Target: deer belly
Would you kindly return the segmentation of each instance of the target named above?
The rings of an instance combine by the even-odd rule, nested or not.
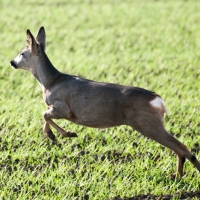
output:
[[[93,112],[96,110],[94,110],[89,113],[88,112],[82,113],[81,112],[78,116],[77,114],[76,117],[74,121],[77,124],[90,127],[97,128],[105,128],[122,125],[124,120],[122,116],[119,112],[112,111],[108,112],[109,111],[102,111],[104,110],[97,112]]]

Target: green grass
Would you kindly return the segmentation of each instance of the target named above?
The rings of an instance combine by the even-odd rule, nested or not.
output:
[[[35,36],[40,26],[45,26],[47,35],[47,54],[54,65],[62,72],[81,76],[90,79],[136,86],[155,91],[165,99],[169,113],[165,118],[166,128],[191,149],[198,145],[200,140],[200,105],[199,101],[200,97],[199,87],[200,77],[200,37],[199,18],[200,2],[193,0],[188,1],[118,0],[98,0],[40,1],[0,0],[0,25],[0,126],[0,199],[95,199],[111,199],[118,196],[127,197],[150,193],[155,195],[170,194],[192,191],[200,191],[200,175],[188,161],[186,165],[186,173],[182,180],[172,180],[171,175],[176,170],[176,157],[172,152],[125,126],[101,130],[83,127],[61,120],[57,121],[62,127],[78,133],[78,138],[73,138],[62,139],[59,134],[55,132],[62,147],[57,147],[45,138],[42,132],[43,122],[41,113],[47,108],[42,99],[42,93],[39,85],[30,73],[22,70],[13,70],[9,65],[10,60],[16,56],[26,44],[26,30],[29,28]],[[196,147],[196,155],[200,160],[200,152]]]

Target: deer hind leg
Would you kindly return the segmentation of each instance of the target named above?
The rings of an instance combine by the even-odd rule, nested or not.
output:
[[[185,164],[184,163],[184,158],[187,158],[194,166],[200,173],[200,163],[197,159],[188,149],[185,145],[181,144],[182,156],[183,157],[185,157],[182,159],[182,163],[181,161],[180,157],[181,158],[179,153],[178,152],[179,157],[178,168],[179,170],[179,165],[181,169],[181,165]]]
[[[70,118],[71,112],[68,106],[65,104],[61,102],[57,102],[52,106],[47,107],[49,108],[49,109],[43,113],[43,115],[45,122],[44,129],[43,129],[45,134],[52,140],[54,141],[55,139],[55,137],[53,133],[50,128],[50,125],[54,127],[63,137],[77,137],[77,134],[72,132],[66,131],[60,127],[54,122],[53,122],[52,118],[56,119],[60,119],[65,118],[65,119]]]
[[[177,155],[177,168],[176,177],[178,177],[180,175],[181,178],[183,176],[183,172],[184,164],[186,160],[185,157],[182,156],[176,153]]]
[[[180,175],[182,178],[183,174],[183,170],[185,159],[186,158],[196,167],[199,172],[200,170],[200,163],[196,158],[187,148],[187,147],[180,142],[165,130],[162,120],[161,115],[155,114],[146,113],[145,115],[135,118],[134,123],[132,127],[134,128],[142,134],[156,141],[162,145],[174,151],[177,155],[177,169],[176,176]]]

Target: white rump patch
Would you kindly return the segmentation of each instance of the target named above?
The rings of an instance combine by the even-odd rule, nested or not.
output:
[[[157,96],[154,100],[150,101],[150,103],[153,107],[158,108],[165,112],[167,112],[165,105],[165,103],[163,99]]]

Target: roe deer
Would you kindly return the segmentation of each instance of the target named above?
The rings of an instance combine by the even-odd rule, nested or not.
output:
[[[160,96],[153,92],[141,88],[108,83],[97,82],[59,72],[51,63],[45,52],[46,44],[46,36],[44,27],[41,27],[35,39],[29,30],[27,30],[27,45],[17,57],[10,61],[11,66],[16,69],[20,68],[31,72],[39,83],[43,91],[43,98],[49,109],[43,113],[43,116],[45,121],[43,130],[47,137],[49,137],[53,142],[57,142],[55,136],[51,130],[50,125],[54,127],[63,137],[77,137],[76,133],[64,130],[51,120],[54,119],[65,119],[80,125],[97,128],[103,128],[124,125],[130,126],[145,136],[150,138],[167,147],[175,152],[177,156],[177,167],[176,176],[183,176],[183,168],[186,157],[200,172],[200,163],[195,156],[191,154],[187,147],[180,142],[167,132],[163,123],[163,117],[166,110],[164,102]]]

